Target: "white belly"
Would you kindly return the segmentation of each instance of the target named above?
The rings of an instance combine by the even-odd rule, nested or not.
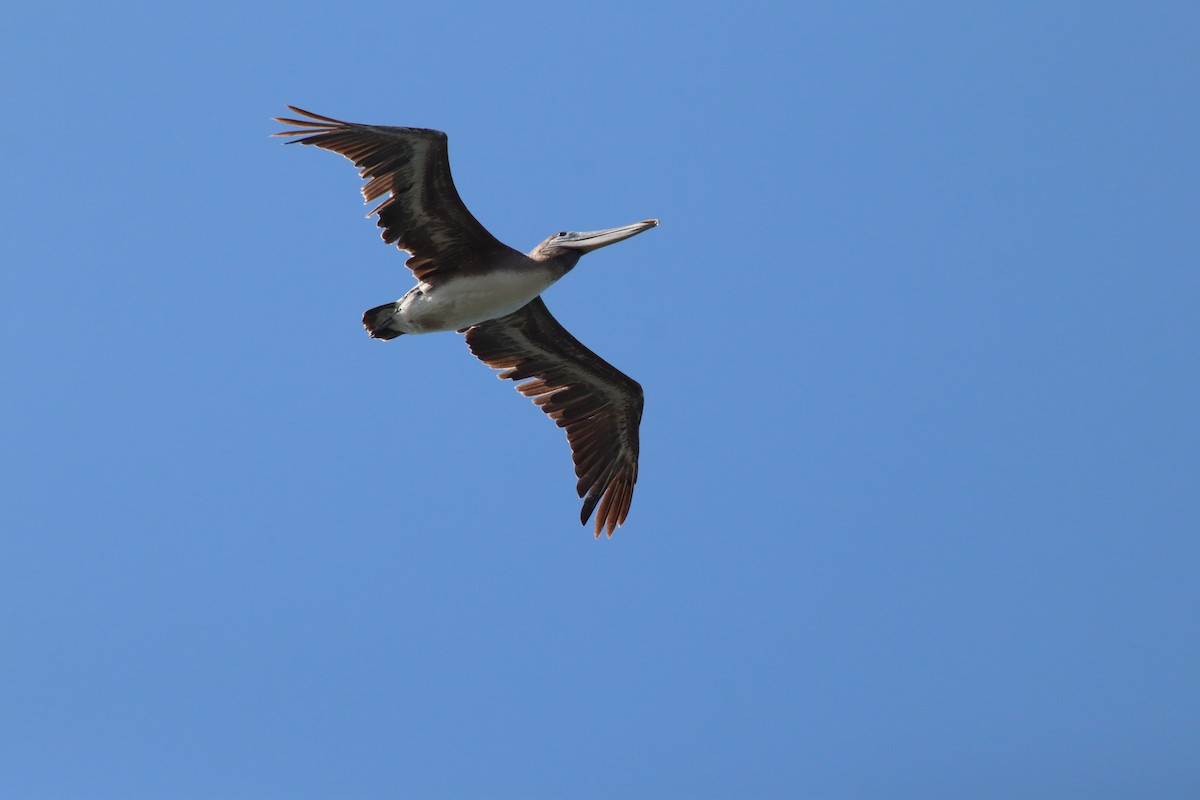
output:
[[[549,272],[531,269],[520,271],[498,271],[482,276],[475,276],[448,281],[432,289],[426,284],[421,284],[402,298],[395,317],[406,333],[425,333],[458,330],[511,313],[526,305],[554,283],[555,279]]]

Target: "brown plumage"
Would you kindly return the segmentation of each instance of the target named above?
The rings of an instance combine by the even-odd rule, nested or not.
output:
[[[495,260],[521,254],[499,241],[470,213],[458,194],[450,171],[446,133],[430,129],[365,125],[332,119],[288,105],[291,110],[310,119],[304,120],[279,117],[276,121],[301,128],[272,134],[276,136],[301,137],[288,142],[316,146],[342,155],[354,162],[366,182],[361,191],[368,204],[388,193],[388,197],[367,215],[377,214],[383,240],[412,254],[406,263],[418,279],[432,285],[452,275],[486,271]]]
[[[540,297],[516,312],[469,328],[465,336],[472,353],[491,367],[503,370],[497,377],[518,381],[517,390],[532,400],[565,431],[572,450],[579,497],[585,498],[580,518],[584,525],[598,504],[594,530],[597,538],[603,529],[610,536],[628,515],[638,472],[639,427],[643,409],[643,392],[641,386],[580,343],[553,318]]]
[[[538,293],[571,270],[583,254],[656,226],[657,219],[589,233],[562,232],[550,237],[526,256],[499,242],[468,211],[454,187],[449,165],[446,134],[434,130],[349,123],[287,106],[305,119],[275,118],[297,128],[275,134],[341,154],[355,163],[366,182],[361,191],[367,203],[387,196],[374,210],[385,241],[412,253],[406,263],[420,283],[401,300],[368,310],[363,321],[371,335],[380,339],[449,328],[441,326],[459,303],[486,298],[483,312],[457,322],[473,354],[511,380],[566,432],[571,449],[585,526],[595,510],[594,536],[611,535],[628,515],[638,472],[639,428],[643,407],[642,387],[580,343],[553,318]],[[440,308],[450,314],[429,325]]]

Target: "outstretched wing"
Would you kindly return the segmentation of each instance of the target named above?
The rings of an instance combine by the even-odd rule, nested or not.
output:
[[[290,106],[291,110],[309,119],[275,118],[279,122],[297,127],[273,135],[299,137],[289,142],[313,145],[343,155],[355,163],[366,182],[361,191],[367,203],[388,195],[370,214],[377,214],[383,240],[412,253],[406,264],[421,281],[434,283],[454,274],[486,269],[488,264],[514,251],[499,241],[474,218],[457,193],[450,171],[446,133],[428,129],[364,125],[340,121]]]
[[[504,370],[497,377],[521,382],[516,387],[566,430],[578,479],[577,492],[584,500],[580,522],[586,524],[596,506],[595,536],[606,530],[609,536],[627,518],[638,473],[639,427],[643,409],[643,392],[641,386],[580,343],[555,320],[539,297],[512,314],[473,326],[466,331],[466,340],[473,354],[493,368]]]

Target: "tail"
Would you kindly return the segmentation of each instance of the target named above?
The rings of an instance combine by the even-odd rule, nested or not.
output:
[[[395,326],[394,315],[398,305],[396,302],[391,302],[368,310],[363,314],[363,325],[373,338],[385,340],[391,340],[405,333]]]

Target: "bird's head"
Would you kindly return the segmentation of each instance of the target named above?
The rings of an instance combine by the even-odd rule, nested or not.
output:
[[[657,226],[659,220],[653,219],[614,228],[596,231],[584,232],[561,231],[549,237],[530,252],[529,256],[536,260],[553,260],[567,263],[568,269],[575,264],[582,255],[600,248],[626,239]]]

